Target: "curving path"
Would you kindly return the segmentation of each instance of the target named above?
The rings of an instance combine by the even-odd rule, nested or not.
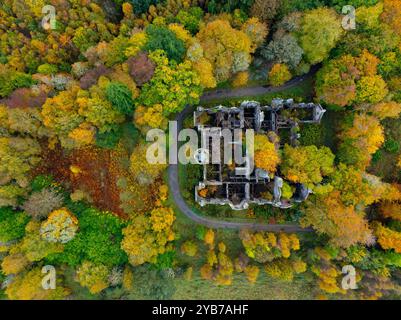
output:
[[[298,225],[288,224],[271,224],[252,222],[234,222],[218,220],[213,218],[199,215],[190,208],[184,199],[180,191],[178,169],[178,165],[169,164],[168,175],[169,185],[174,201],[177,206],[188,218],[197,223],[215,229],[249,229],[257,231],[282,232],[292,233],[297,232],[313,232],[312,228],[303,228]],[[280,87],[263,87],[265,86],[235,89],[224,89],[207,92],[201,97],[201,102],[206,102],[217,99],[230,98],[238,98],[242,97],[263,95],[269,93],[279,92],[296,86],[307,79],[314,75],[319,67],[315,67],[305,76],[297,77]],[[183,120],[190,114],[194,109],[189,106],[175,116],[179,131],[182,127]]]

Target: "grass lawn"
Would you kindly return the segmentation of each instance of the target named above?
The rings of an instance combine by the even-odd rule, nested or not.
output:
[[[239,299],[250,300],[309,300],[314,299],[313,292],[315,292],[313,282],[299,277],[292,282],[285,282],[270,278],[261,270],[257,281],[254,285],[249,283],[244,274],[235,274],[232,285],[228,286],[218,286],[210,281],[200,279],[196,274],[190,282],[182,279],[176,280],[176,285],[177,289],[172,299],[204,300],[210,299],[223,300],[221,299],[233,300]]]
[[[280,98],[287,99],[292,98],[296,101],[302,102],[306,102],[312,100],[313,96],[313,86],[314,78],[308,78],[297,86],[277,92],[270,92],[262,95],[254,96],[246,96],[238,98],[225,98],[212,100],[207,102],[202,105],[205,107],[209,107],[219,105],[219,104],[227,106],[236,106],[243,101],[248,100],[254,100],[258,101],[263,104],[269,104],[275,98]]]

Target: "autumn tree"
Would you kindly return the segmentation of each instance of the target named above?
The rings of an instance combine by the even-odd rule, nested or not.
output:
[[[296,251],[300,249],[300,245],[299,240],[295,234],[288,235],[281,232],[277,237],[274,233],[269,233],[259,232],[253,233],[248,230],[241,230],[240,237],[246,253],[248,257],[258,262],[263,263],[282,257],[285,258],[289,258],[291,254],[291,251]]]
[[[327,195],[317,197],[313,200],[306,202],[305,214],[301,221],[301,225],[304,227],[312,226],[318,233],[329,235],[331,243],[337,246],[346,248],[358,243],[363,244],[368,244],[372,243],[373,238],[363,211],[358,210],[351,206],[346,206],[341,202],[339,191],[334,191]]]
[[[401,103],[399,103],[392,101],[388,101],[390,102],[382,102],[377,104],[371,105],[368,109],[368,111],[381,120],[385,119],[386,118],[397,118],[401,113]]]
[[[168,123],[168,118],[163,115],[163,106],[160,104],[156,104],[150,107],[141,106],[137,106],[134,116],[134,122],[137,128],[138,128],[144,133],[153,128],[156,128],[164,130],[167,129]]]
[[[260,20],[264,22],[270,22],[276,15],[279,9],[282,2],[281,0],[255,0],[251,8],[251,15],[258,18]]]
[[[264,269],[267,275],[271,277],[280,279],[281,280],[289,282],[293,281],[295,275],[306,271],[306,264],[301,261],[302,265],[301,266],[298,262],[287,259],[278,259],[273,261],[266,264]]]
[[[149,146],[145,144],[141,145],[138,145],[135,149],[131,156],[130,163],[130,170],[134,177],[139,183],[143,185],[147,185],[152,184],[157,177],[159,177],[162,172],[167,168],[167,164],[157,164],[149,163],[147,159],[147,152]]]
[[[233,73],[247,70],[251,61],[250,52],[251,54],[252,43],[249,37],[243,32],[232,28],[229,22],[224,20],[216,20],[206,24],[197,35],[197,37],[203,49],[205,58],[212,64],[214,72],[217,82],[225,81],[230,78]]]
[[[249,77],[249,73],[247,72],[240,72],[236,74],[232,82],[233,87],[240,87],[244,86],[248,83]]]
[[[270,173],[275,173],[278,165],[281,160],[278,152],[275,145],[269,141],[269,138],[265,135],[256,135],[254,142],[254,155],[255,167],[265,170]]]
[[[290,80],[292,76],[288,68],[285,64],[274,64],[268,75],[268,79],[269,83],[273,86],[280,86]]]
[[[64,287],[58,282],[55,290],[45,290],[42,285],[43,275],[39,266],[29,271],[19,274],[15,279],[6,289],[6,294],[10,300],[63,300],[70,294],[70,290]]]
[[[273,40],[266,45],[262,47],[261,51],[261,55],[268,60],[287,65],[293,70],[298,66],[302,59],[303,53],[303,49],[299,45],[296,37],[291,34],[280,32],[276,32],[274,35]]]
[[[142,86],[150,80],[153,76],[156,67],[152,60],[148,56],[145,52],[137,53],[137,56],[129,58],[127,62],[129,68],[129,72],[131,76],[135,81],[138,86]]]
[[[356,114],[354,117],[352,126],[348,126],[341,132],[340,137],[342,142],[339,148],[339,156],[340,160],[347,164],[350,164],[360,168],[365,168],[368,164],[370,160],[370,155],[376,152],[384,142],[384,137],[383,128],[380,123],[379,120],[372,116],[365,114]]]
[[[380,212],[385,218],[389,218],[401,221],[401,203],[397,202],[394,202],[386,201],[380,204]]]
[[[101,264],[97,265],[89,261],[85,261],[82,265],[80,265],[76,271],[76,279],[82,287],[87,287],[92,294],[96,294],[107,288],[109,286],[108,279],[109,273],[109,269],[105,266]]]
[[[140,265],[146,262],[155,263],[158,255],[167,252],[170,247],[168,243],[174,240],[174,233],[171,228],[175,218],[172,209],[168,208],[156,208],[151,213],[150,217],[141,215],[136,216],[131,222],[123,231],[124,238],[121,244],[122,248],[128,255],[130,263],[135,266]]]
[[[38,192],[33,192],[29,197],[24,203],[23,206],[24,212],[31,216],[31,217],[35,219],[40,220],[47,217],[49,213],[56,209],[61,208],[63,204],[63,196],[52,189],[48,188],[45,188]]]
[[[42,108],[42,114],[44,121],[44,125],[53,131],[59,138],[64,145],[69,144],[68,137],[69,132],[79,126],[83,121],[82,116],[78,114],[78,108],[75,102],[77,96],[78,88],[73,88],[70,90],[61,92],[60,94],[52,98],[48,98]]]
[[[188,104],[196,104],[199,100],[202,91],[197,73],[192,70],[191,63],[188,61],[178,64],[169,64],[169,60],[163,51],[158,50],[151,53],[150,57],[157,66],[154,75],[151,80],[142,87],[141,93],[136,102],[137,106],[144,105],[142,106],[151,107],[160,103],[163,107],[163,114],[165,115],[182,110]]]
[[[49,216],[46,221],[41,224],[40,233],[43,239],[47,241],[52,242],[67,243],[73,239],[78,229],[78,220],[69,210],[65,208],[61,208],[52,212]]]
[[[263,43],[268,33],[268,30],[267,25],[259,21],[259,19],[255,17],[249,19],[242,25],[241,30],[248,36],[252,43],[251,50],[251,52],[253,52],[260,47]]]
[[[191,257],[192,257],[196,256],[198,248],[197,247],[196,243],[193,241],[185,241],[181,247],[181,252]]]
[[[393,249],[397,253],[401,253],[401,233],[393,230],[385,226],[384,227],[381,223],[377,223],[374,225],[375,235],[377,237],[377,241],[384,250],[388,250]]]
[[[343,33],[343,30],[341,26],[341,18],[336,14],[335,10],[327,8],[318,8],[306,12],[303,17],[300,34],[300,44],[305,53],[306,58],[309,63],[314,64],[321,62],[327,57],[332,48],[334,48]]]
[[[365,49],[357,58],[350,55],[344,55],[339,58],[330,61],[318,72],[316,88],[318,98],[327,103],[343,107],[354,103],[371,103],[375,104],[380,102],[384,99],[388,92],[387,85],[380,75],[377,74],[377,69],[379,62],[378,58]]]
[[[340,163],[338,167],[331,176],[331,183],[335,190],[340,192],[340,196],[342,201],[347,205],[355,205],[360,204],[366,206],[371,204],[377,199],[375,199],[373,187],[368,181],[365,177],[363,172],[359,169],[349,166]]]
[[[219,285],[232,285],[232,277],[234,270],[234,265],[230,257],[220,250],[216,255],[215,250],[211,249],[208,255],[208,263],[203,266],[200,271],[202,279],[213,280]]]
[[[19,108],[14,108],[11,106],[7,107],[0,104],[0,127],[8,133],[13,135],[17,135],[29,136],[35,138],[41,138],[48,137],[50,134],[48,130],[43,126],[43,120],[39,108],[29,108],[25,107]]]
[[[344,293],[344,291],[339,285],[338,278],[341,274],[337,267],[332,264],[327,264],[320,266],[312,266],[311,270],[318,278],[318,284],[320,289],[325,292],[331,294],[340,293]]]
[[[28,259],[23,254],[19,253],[15,254],[12,254],[5,257],[4,258],[1,264],[1,268],[3,273],[7,275],[20,273],[28,267],[30,263]]]
[[[210,248],[214,248],[215,243],[215,234],[213,230],[212,229],[208,229],[205,234],[204,239],[205,244],[209,246]]]
[[[247,266],[244,271],[246,275],[249,282],[253,284],[257,281],[260,271],[259,267],[255,266]]]
[[[35,140],[31,138],[15,137],[0,137],[0,156],[1,160],[0,169],[0,173],[1,177],[0,181],[0,185],[4,185],[9,183],[13,180],[15,180],[19,186],[24,187],[28,184],[27,174],[33,167],[39,163],[41,149],[39,143]]]
[[[45,240],[41,237],[40,230],[41,226],[40,222],[31,220],[25,227],[25,235],[23,239],[11,249],[10,253],[20,253],[25,255],[27,259],[31,262],[36,262],[41,260],[53,254],[61,253],[64,249],[64,245],[60,243],[50,242]]]
[[[315,146],[292,147],[287,144],[284,148],[282,159],[283,159],[281,167],[282,172],[286,178],[293,182],[303,183],[312,189],[315,184],[319,184],[323,179],[326,176],[330,174],[334,171],[333,163],[335,158],[329,148],[325,147],[318,148]]]
[[[381,20],[389,25],[394,31],[400,35],[401,35],[401,6],[398,0],[384,0],[384,8],[383,12],[380,17]]]
[[[358,103],[366,102],[373,103],[377,103],[383,100],[383,98],[387,95],[388,91],[386,82],[382,78],[382,77],[378,75],[363,77],[357,82],[356,90],[358,92],[356,93],[355,102]]]

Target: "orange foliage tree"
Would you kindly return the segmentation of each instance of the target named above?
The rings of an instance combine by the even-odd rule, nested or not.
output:
[[[401,233],[384,226],[380,223],[376,223],[374,224],[375,234],[376,238],[377,236],[377,241],[384,250],[395,249],[393,250],[397,253],[401,253]]]
[[[332,244],[341,247],[346,248],[359,243],[364,244],[373,242],[372,234],[368,227],[368,223],[365,218],[363,211],[358,211],[352,206],[345,206],[340,199],[340,194],[337,190],[327,195],[316,197],[306,203],[305,214],[301,220],[301,224],[303,227],[312,226],[318,233],[328,235]]]

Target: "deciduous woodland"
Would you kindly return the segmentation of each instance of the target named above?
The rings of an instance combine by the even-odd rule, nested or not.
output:
[[[401,2],[397,0],[218,0],[1,0],[0,9],[0,298],[5,299],[335,299],[401,299]],[[234,211],[226,206],[210,205],[200,208],[194,200],[194,189],[202,174],[200,165],[179,166],[180,192],[193,212],[222,221],[244,221],[267,224],[293,224],[314,230],[308,233],[264,232],[246,229],[239,230],[207,228],[191,220],[180,211],[169,190],[168,165],[153,165],[146,161],[146,133],[155,127],[167,131],[168,123],[186,108],[240,105],[243,100],[253,100],[267,106],[274,98],[319,103],[327,110],[321,124],[301,124],[298,145],[284,143],[288,137],[269,134],[257,136],[256,166],[281,174],[288,182],[305,184],[313,193],[304,201],[287,210],[254,205],[243,211]],[[49,265],[57,269],[56,290],[44,290],[42,268]],[[344,265],[355,267],[357,290],[348,290],[342,285]],[[344,28],[343,5],[355,6],[356,29]],[[43,28],[44,5],[53,5],[56,14],[50,28]],[[289,184],[284,184],[283,197],[290,198],[295,191]],[[216,98],[202,104],[202,95],[213,92]],[[184,121],[185,128],[194,127],[190,111]],[[225,92],[242,92],[240,97],[228,98]],[[301,115],[289,112],[286,117],[295,120]]]

